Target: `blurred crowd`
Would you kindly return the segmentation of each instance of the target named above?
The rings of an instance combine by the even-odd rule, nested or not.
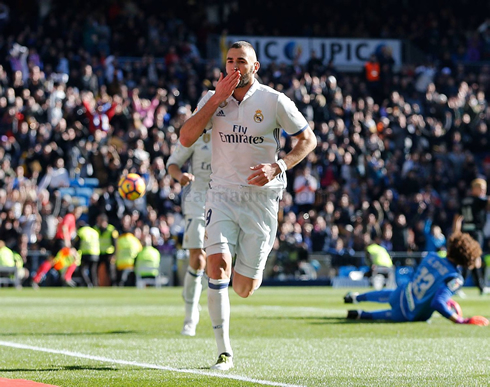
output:
[[[205,23],[198,30],[196,20],[183,20],[170,12],[161,18],[152,13],[152,1],[111,2],[108,8],[89,7],[95,2],[74,2],[78,5],[60,16],[61,3],[53,2],[53,9],[35,9],[34,16],[7,8],[7,20],[1,19],[0,92],[0,238],[29,265],[28,252],[50,250],[59,224],[68,212],[94,226],[98,215],[105,213],[118,232],[135,234],[142,242],[150,237],[152,246],[173,255],[180,247],[184,226],[181,211],[181,186],[166,173],[165,163],[178,141],[179,130],[204,92],[213,88],[221,72],[219,64],[205,58],[205,35],[222,26]],[[406,14],[393,14],[378,32],[369,30],[379,16],[367,13],[369,23],[359,23],[354,36],[399,37],[411,30],[414,43],[432,53],[423,64],[406,64],[395,74],[389,50],[380,48],[369,61],[380,65],[380,78],[372,80],[366,73],[341,73],[332,64],[313,58],[304,66],[274,63],[259,70],[259,81],[285,93],[295,102],[317,135],[319,146],[302,164],[288,172],[288,188],[280,205],[280,223],[275,248],[284,261],[303,260],[313,251],[345,256],[364,249],[367,242],[378,236],[388,251],[423,251],[439,249],[450,232],[453,218],[474,177],[490,178],[489,130],[490,114],[486,96],[490,85],[490,65],[475,67],[466,62],[486,59],[490,52],[490,23],[465,14],[474,30],[463,29],[459,17],[444,9],[437,14],[421,14],[412,21]],[[139,173],[147,181],[147,195],[134,202],[124,201],[117,193],[118,177],[129,172]],[[75,198],[60,192],[78,179],[97,178],[99,183],[86,206],[78,206]],[[245,22],[245,31],[233,31],[237,2],[232,2],[224,26],[234,33],[279,34],[282,30],[261,31],[267,24]],[[343,20],[336,16],[324,24],[312,23],[304,34],[332,36]],[[281,136],[282,153],[289,150],[294,139]],[[141,59],[121,61],[119,55],[137,56]],[[353,36],[352,32],[338,30],[341,36]]]

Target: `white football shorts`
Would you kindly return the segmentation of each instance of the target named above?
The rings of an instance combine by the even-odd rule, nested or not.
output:
[[[208,190],[207,195],[205,218],[206,231],[204,241],[207,256],[220,253],[236,256],[235,271],[244,276],[255,279],[261,278],[269,254],[272,249],[275,240],[277,228],[277,218],[279,202],[282,195],[282,189],[268,189],[252,186],[244,186],[232,187],[214,186]]]
[[[199,216],[185,215],[185,226],[183,242],[183,249],[203,249],[204,245],[205,225],[205,220],[203,216]]]

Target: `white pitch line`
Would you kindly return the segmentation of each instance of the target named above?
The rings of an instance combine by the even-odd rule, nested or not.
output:
[[[0,346],[37,351],[74,357],[98,361],[118,364],[135,366],[144,368],[192,374],[207,376],[226,379],[230,379],[253,383],[263,385],[285,387],[302,387],[304,386],[269,381],[250,378],[242,376],[236,375],[221,374],[217,373],[187,369],[182,369],[146,363],[135,362],[108,358],[104,357],[88,355],[81,353],[33,346],[12,342],[0,341]]]

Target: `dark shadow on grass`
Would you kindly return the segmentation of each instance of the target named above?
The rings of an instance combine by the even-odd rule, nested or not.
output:
[[[396,322],[384,320],[361,320],[363,321],[356,320],[352,320],[344,318],[333,318],[331,319],[336,320],[338,321],[326,322],[321,322],[319,321],[315,322],[311,322],[312,325],[316,325],[335,324],[393,324]]]
[[[382,320],[365,320],[361,321],[357,320],[349,320],[343,317],[331,317],[323,316],[325,317],[317,316],[305,316],[301,317],[295,316],[277,316],[275,317],[260,317],[257,319],[270,320],[302,320],[307,321],[311,324],[317,325],[326,324],[366,324],[377,323],[375,324],[384,323],[388,323],[392,324],[393,322]]]
[[[115,331],[97,332],[51,332],[53,333],[47,332],[40,332],[32,333],[34,332],[18,333],[0,333],[0,336],[7,336],[5,337],[12,336],[74,336],[97,335],[109,335],[130,334],[141,333],[141,332],[133,330],[121,331],[123,330],[113,330]]]
[[[85,365],[87,366],[81,365],[75,365],[71,366],[64,366],[44,368],[18,368],[6,369],[0,368],[0,373],[3,372],[40,372],[61,371],[83,371],[87,370],[96,371],[117,371],[119,368],[108,366],[93,366]]]

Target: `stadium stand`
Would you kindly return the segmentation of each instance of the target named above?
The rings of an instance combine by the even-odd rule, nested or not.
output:
[[[490,111],[486,95],[490,85],[490,23],[483,17],[490,4],[477,0],[471,7],[450,3],[373,1],[374,12],[364,15],[350,12],[360,1],[335,1],[321,7],[310,0],[305,6],[304,25],[293,31],[291,24],[281,20],[262,22],[273,2],[253,2],[245,7],[240,1],[221,9],[212,2],[193,2],[193,12],[174,2],[172,10],[161,14],[155,0],[104,4],[92,0],[70,2],[54,1],[48,6],[39,8],[36,2],[6,2],[11,11],[1,25],[0,70],[0,236],[9,247],[20,253],[32,274],[49,251],[57,223],[72,204],[80,207],[80,215],[93,226],[97,214],[104,212],[119,231],[128,230],[138,235],[150,234],[160,253],[173,256],[179,250],[184,226],[181,211],[181,186],[166,174],[164,166],[177,141],[181,124],[190,116],[202,93],[212,88],[219,76],[219,63],[206,42],[218,38],[226,30],[230,34],[273,36],[404,38],[405,55],[418,59],[394,70],[388,52],[375,52],[381,64],[381,89],[371,91],[362,72],[344,72],[321,60],[302,65],[275,62],[261,68],[259,74],[261,81],[285,92],[308,118],[320,142],[316,150],[300,166],[288,172],[289,187],[281,203],[280,225],[268,275],[272,278],[296,278],[302,263],[317,255],[333,257],[337,266],[363,266],[364,235],[382,235],[382,246],[408,257],[411,267],[426,248],[425,222],[439,225],[444,235],[449,235],[452,219],[472,179],[478,176],[490,179]],[[116,186],[120,175],[135,171],[146,179],[148,191],[143,200],[128,202],[118,197]],[[307,167],[318,186],[309,208],[295,196],[293,185]],[[287,152],[291,139],[282,136],[281,141]],[[243,29],[238,27],[237,17],[245,20]],[[56,160],[61,157],[65,166],[57,167]],[[324,266],[316,273],[327,272],[330,266]],[[264,9],[249,15],[247,9]],[[478,5],[483,12],[472,12]]]

